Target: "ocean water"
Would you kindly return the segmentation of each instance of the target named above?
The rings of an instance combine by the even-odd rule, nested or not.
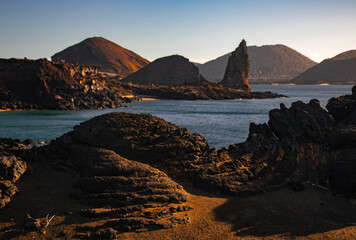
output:
[[[24,140],[29,138],[38,141],[49,141],[71,130],[76,125],[95,116],[114,111],[122,111],[136,113],[149,113],[186,128],[193,133],[197,132],[206,138],[210,146],[217,147],[227,147],[231,144],[242,142],[247,138],[249,125],[251,122],[260,123],[267,122],[269,109],[279,108],[280,103],[284,103],[289,107],[291,103],[300,100],[304,102],[309,102],[309,100],[315,98],[319,99],[323,107],[325,107],[329,98],[351,93],[352,86],[348,85],[330,85],[326,86],[312,85],[251,85],[253,91],[269,91],[279,93],[288,96],[288,98],[254,100],[192,101],[176,101],[172,100],[156,101],[145,101],[128,104],[124,107],[117,109],[66,111],[29,111],[7,112],[0,112],[0,137],[5,137]]]

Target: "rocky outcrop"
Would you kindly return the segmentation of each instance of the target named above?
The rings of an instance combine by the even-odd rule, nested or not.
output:
[[[355,156],[356,150],[356,85],[352,89],[352,94],[330,99],[326,107],[335,119],[336,123],[333,130],[330,135],[329,141],[332,149],[336,156],[336,162],[334,168],[334,174],[332,180],[332,182],[336,188],[340,189],[352,196],[356,196],[356,160]]]
[[[87,65],[92,65],[99,66],[102,72],[108,73],[111,75],[116,75],[122,78],[127,76],[137,71],[149,63],[150,62],[137,54],[114,43],[102,37],[93,37],[67,48],[60,52],[52,56],[52,61],[57,62],[62,62],[62,61]]]
[[[5,59],[0,59],[0,109],[63,109],[67,110],[74,109],[107,108],[115,108],[121,106],[121,98],[105,85],[105,79],[99,75],[99,69],[94,66],[85,66],[77,64],[61,63],[53,63],[44,59],[37,60]]]
[[[88,145],[77,137],[77,132],[70,132],[55,140],[48,146],[37,150],[36,157],[44,164],[49,164],[52,168],[59,169],[71,173],[76,182],[71,195],[73,199],[83,207],[78,210],[80,215],[89,219],[93,223],[88,226],[77,227],[77,232],[85,234],[89,231],[91,237],[99,237],[106,232],[111,232],[115,235],[122,232],[133,231],[151,230],[174,227],[179,224],[184,224],[190,221],[187,213],[191,208],[188,203],[188,195],[181,186],[172,180],[164,173],[153,167],[121,156],[116,152],[110,150],[110,146],[102,146]],[[91,137],[88,133],[87,137]]]
[[[248,50],[246,45],[246,41],[242,40],[241,42],[234,52],[230,56],[226,68],[223,80],[222,79],[221,84],[225,87],[237,89],[250,91],[251,89],[248,83],[248,77],[250,65]]]
[[[266,91],[267,92],[251,92],[243,91],[231,88],[224,87],[220,84],[213,83],[203,80],[203,81],[181,85],[169,86],[141,85],[135,84],[129,84],[121,83],[120,86],[124,89],[132,92],[136,95],[141,96],[148,96],[154,98],[161,99],[184,100],[215,100],[238,99],[252,99],[275,98],[286,97],[286,96]]]
[[[187,180],[196,185],[210,191],[233,195],[245,195],[272,190],[287,186],[296,189],[302,188],[307,182],[336,190],[347,189],[346,184],[341,188],[337,182],[350,176],[348,187],[354,187],[352,168],[346,167],[353,164],[352,156],[354,137],[353,115],[341,123],[335,123],[333,116],[323,109],[318,101],[314,99],[307,104],[300,102],[296,102],[289,108],[283,105],[278,109],[270,111],[270,119],[268,124],[251,124],[249,137],[245,143],[232,145],[227,149],[214,150],[209,147],[205,138],[197,134],[191,134],[188,130],[167,122],[162,119],[150,115],[121,113],[111,113],[94,118],[76,127],[73,132],[73,138],[88,145],[110,149],[126,158],[152,165],[167,173],[171,177]],[[336,178],[334,166],[338,164],[343,167],[335,168],[341,171],[350,171],[342,177]],[[344,148],[349,145],[349,152],[341,151],[337,147],[339,143]]]
[[[270,125],[284,125],[289,127],[278,132],[280,138],[286,140],[279,140],[268,125],[251,125],[249,138],[244,144],[233,145],[228,149],[221,149],[217,151],[209,147],[205,138],[197,134],[190,134],[188,130],[166,122],[150,115],[121,113],[113,113],[100,116],[83,123],[74,129],[73,138],[88,145],[108,148],[127,158],[146,163],[155,166],[175,178],[187,180],[199,187],[215,192],[233,195],[243,195],[276,189],[291,183],[310,180],[316,183],[327,182],[323,174],[327,164],[321,155],[320,163],[310,161],[309,157],[319,157],[318,152],[322,146],[316,150],[310,144],[302,145],[304,139],[320,137],[322,132],[329,129],[332,123],[330,115],[321,108],[315,100],[309,104],[297,103],[289,110],[285,108],[271,113]],[[308,174],[306,169],[311,169],[315,164],[320,168],[320,174]],[[317,124],[322,123],[323,128],[315,132],[309,123]],[[305,123],[299,123],[300,118],[308,117]],[[298,128],[302,132],[297,134],[291,129]]]
[[[25,149],[25,145],[20,142],[20,141],[3,138],[0,138],[0,209],[4,207],[11,201],[13,197],[18,191],[18,189],[15,184],[18,179],[22,176],[27,169],[27,163],[20,158]]]
[[[277,45],[248,46],[249,57],[251,64],[249,74],[249,84],[260,83],[281,83],[289,81],[317,64],[317,63],[293,49],[281,44],[275,44]],[[228,53],[213,60],[198,65],[200,72],[208,81],[215,82],[220,82],[223,78],[229,57],[232,53]]]
[[[154,61],[138,71],[123,79],[122,82],[138,84],[143,85],[149,85],[153,84],[158,86],[159,85],[171,86],[176,85],[180,85],[198,82],[205,79],[199,74],[199,69],[192,63],[188,59],[178,55],[173,55],[166,57],[160,58]]]

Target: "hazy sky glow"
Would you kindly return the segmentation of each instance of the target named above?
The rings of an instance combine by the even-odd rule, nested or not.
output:
[[[164,56],[175,54],[179,54],[189,58],[193,61],[202,62],[208,61],[235,49],[243,37],[249,45],[284,44],[300,52],[316,61],[331,57],[346,50],[356,49],[356,0],[340,0],[336,1],[322,0],[251,0],[247,1],[185,0],[149,0],[105,0],[101,1],[85,0],[58,1],[46,0],[0,0],[0,58],[35,58],[49,57],[69,46],[93,36],[102,36],[151,60]]]

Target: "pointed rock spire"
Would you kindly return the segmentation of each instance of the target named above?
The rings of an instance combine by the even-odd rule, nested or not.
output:
[[[248,50],[246,45],[246,41],[243,39],[239,45],[235,50],[230,56],[227,64],[223,80],[222,79],[221,84],[225,87],[250,91],[251,90],[250,86],[248,82],[248,77],[250,65]]]

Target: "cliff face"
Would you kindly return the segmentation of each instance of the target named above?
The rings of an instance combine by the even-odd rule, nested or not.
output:
[[[356,84],[356,50],[352,50],[340,54],[332,58],[323,60],[322,62],[314,66],[298,76],[290,81],[294,83],[305,84],[317,84],[321,83],[338,84]]]
[[[154,61],[145,67],[122,80],[124,82],[128,82],[140,84],[145,85],[151,84],[158,85],[181,85],[187,83],[198,82],[204,79],[199,73],[199,69],[192,63],[188,59],[178,55],[174,55],[166,57],[160,58]]]
[[[52,61],[59,62],[63,60],[66,62],[78,63],[87,65],[94,65],[99,66],[102,72],[107,72],[112,74],[116,74],[122,78],[127,76],[138,70],[143,67],[150,62],[137,54],[114,43],[104,38],[100,37],[92,37],[94,38],[89,38],[77,44],[67,48],[60,52],[52,56]]]
[[[226,68],[223,80],[222,79],[221,84],[225,87],[250,91],[251,89],[248,82],[248,79],[250,64],[248,51],[245,40],[242,40],[238,47],[231,55],[229,58]]]
[[[75,109],[96,108],[119,107],[121,102],[118,96],[114,94],[105,86],[103,78],[98,74],[99,70],[96,66],[85,66],[77,64],[63,63],[53,63],[44,59],[36,60],[6,59],[0,59],[0,107],[3,109]]]

